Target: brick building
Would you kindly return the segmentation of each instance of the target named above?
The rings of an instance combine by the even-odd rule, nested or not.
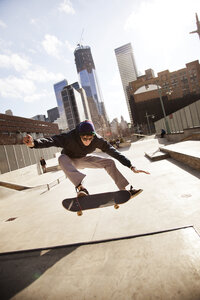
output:
[[[57,134],[59,134],[59,129],[57,124],[53,124],[48,122],[41,121],[25,118],[3,114],[0,114],[0,145],[9,145],[22,144],[22,137],[27,133],[28,133],[32,134],[34,138],[44,137],[48,137]]]
[[[173,72],[166,70],[158,73],[156,78],[153,71],[151,68],[145,71],[145,75],[139,76],[137,80],[130,82],[127,90],[128,92],[131,110],[132,115],[134,124],[140,124],[147,123],[145,115],[147,113],[155,116],[154,121],[156,121],[163,118],[163,112],[161,106],[159,95],[158,86],[159,86],[162,98],[166,113],[168,115],[200,99],[200,65],[198,60],[191,62],[186,64],[186,68],[181,69]]]

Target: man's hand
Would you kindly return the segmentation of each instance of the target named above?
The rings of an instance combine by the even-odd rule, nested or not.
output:
[[[27,134],[23,139],[23,143],[27,145],[29,147],[34,147],[34,143],[33,138],[31,135]]]
[[[146,173],[144,174],[150,175],[150,173],[146,171],[142,170],[137,170],[137,168],[135,167],[131,167],[131,170],[135,173]]]

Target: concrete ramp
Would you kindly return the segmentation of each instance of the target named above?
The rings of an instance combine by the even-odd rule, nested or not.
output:
[[[189,300],[200,299],[200,238],[192,226],[184,228],[148,235],[144,235],[121,239],[81,245],[75,245],[65,246],[44,251],[40,250],[22,252],[11,254],[4,254],[0,256],[0,281],[1,299],[9,299],[15,296],[15,299],[75,299],[79,300],[84,299],[90,300],[97,299],[139,299],[143,300],[154,299],[166,299]]]
[[[11,189],[19,191],[21,191],[32,188],[33,187],[27,186],[25,186],[12,183],[0,181],[0,186],[1,186]]]
[[[20,192],[15,190],[10,189],[0,186],[0,201],[14,197]],[[2,207],[1,208],[2,210]]]

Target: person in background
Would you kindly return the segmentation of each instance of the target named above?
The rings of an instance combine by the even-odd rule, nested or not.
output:
[[[46,173],[46,162],[44,158],[42,157],[41,156],[40,163],[41,164],[43,171],[43,173]]]
[[[164,129],[161,129],[161,138],[165,138],[164,137],[166,133],[166,131]]]

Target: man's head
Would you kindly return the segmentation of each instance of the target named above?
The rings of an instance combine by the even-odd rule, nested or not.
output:
[[[85,146],[89,146],[95,135],[95,130],[94,126],[92,122],[88,120],[84,120],[86,121],[81,122],[79,125],[78,129],[81,140]]]

